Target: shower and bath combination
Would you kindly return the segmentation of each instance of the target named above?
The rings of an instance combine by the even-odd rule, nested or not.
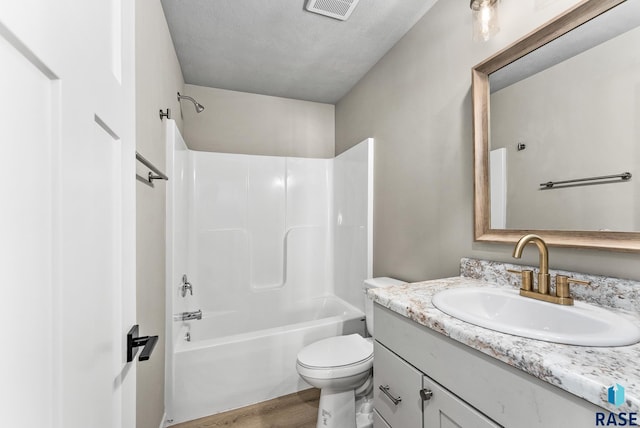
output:
[[[188,100],[194,103],[195,109],[197,113],[201,113],[205,108],[193,98],[189,96],[181,95],[178,91],[177,94],[177,98],[179,102],[183,99],[184,99]]]
[[[372,209],[373,141],[368,140],[342,153],[335,159],[321,159],[209,152],[188,149],[174,120],[166,120],[167,149],[166,168],[171,180],[167,186],[167,269],[165,289],[168,304],[166,310],[167,418],[179,423],[291,394],[309,387],[296,372],[296,358],[301,349],[313,342],[334,336],[364,333],[362,282],[372,276],[370,264],[371,223],[368,219]],[[339,212],[349,224],[336,224]]]

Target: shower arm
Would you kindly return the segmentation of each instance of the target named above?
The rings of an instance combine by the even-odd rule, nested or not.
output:
[[[191,101],[194,105],[197,113],[201,113],[206,108],[199,103],[192,97],[191,96],[181,95],[180,92],[177,92],[177,99],[179,102],[183,99],[185,99]]]
[[[182,95],[178,92],[177,93],[177,97],[178,101],[182,101],[180,100],[185,99],[190,101],[194,103],[194,104],[198,102],[194,99],[194,98],[190,96]]]

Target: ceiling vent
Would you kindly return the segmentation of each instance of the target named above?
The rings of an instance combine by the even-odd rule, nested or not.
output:
[[[308,11],[344,21],[347,20],[357,5],[360,0],[308,0],[306,7]]]

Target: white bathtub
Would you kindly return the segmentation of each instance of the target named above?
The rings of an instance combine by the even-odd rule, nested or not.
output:
[[[204,312],[202,320],[184,322],[175,345],[172,402],[169,418],[178,423],[263,401],[309,388],[308,384],[301,380],[296,371],[296,356],[301,348],[320,339],[343,334],[364,333],[364,314],[357,308],[334,296],[299,302],[291,302],[289,310],[273,310],[279,306],[248,304],[244,311]],[[191,341],[184,340],[188,332]]]

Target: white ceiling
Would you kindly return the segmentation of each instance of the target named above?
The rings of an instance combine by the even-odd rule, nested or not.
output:
[[[347,21],[341,21],[305,11],[306,0],[161,0],[186,84],[204,86],[334,104],[351,89],[382,56],[426,13],[436,0],[362,0]]]

